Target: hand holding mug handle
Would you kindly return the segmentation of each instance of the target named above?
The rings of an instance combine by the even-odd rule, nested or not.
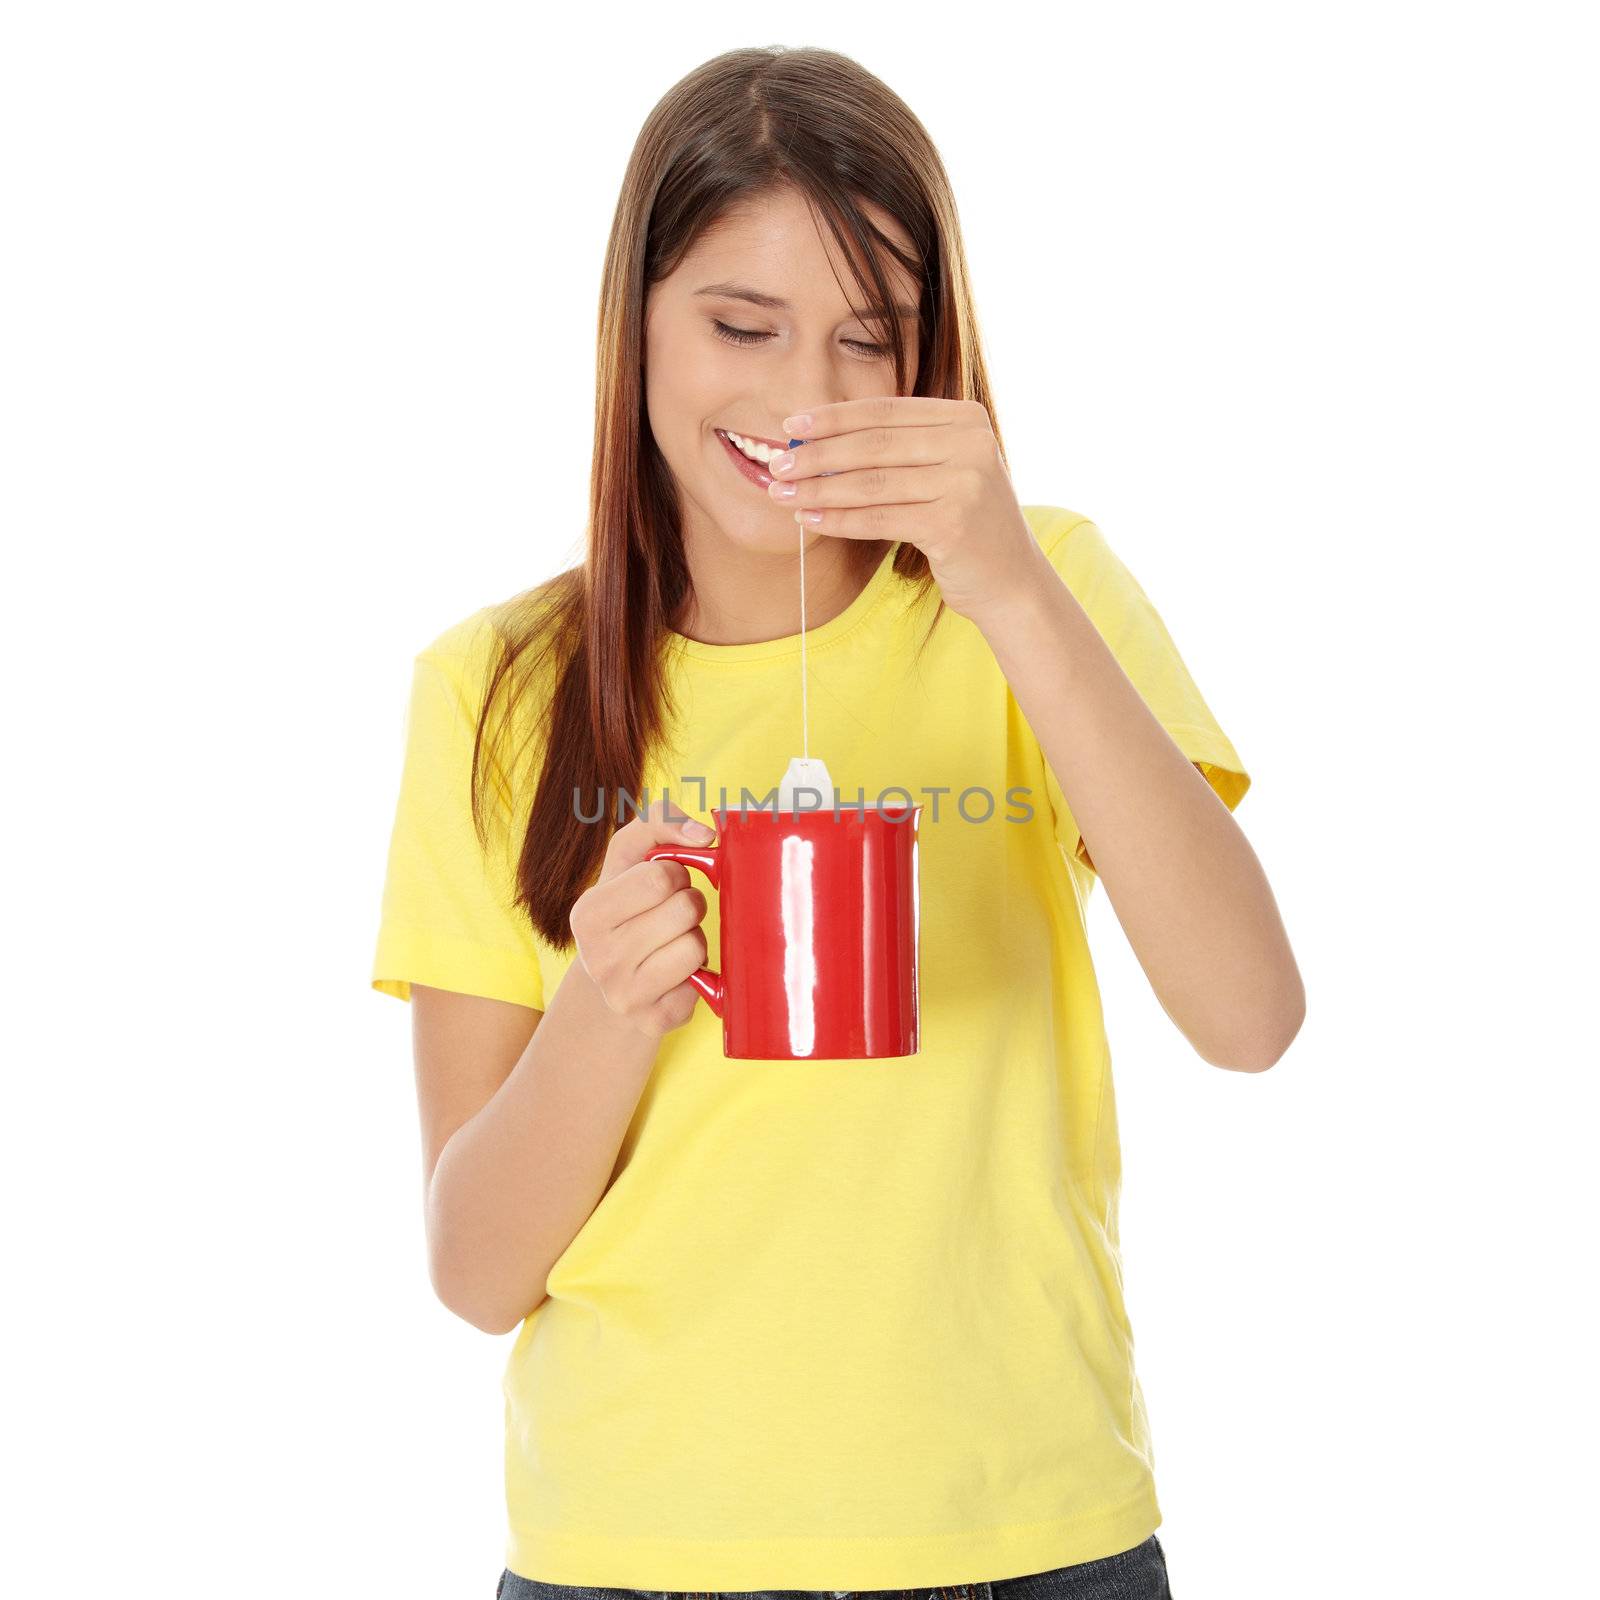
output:
[[[671,860],[701,871],[715,889],[720,890],[720,845],[713,844],[702,847],[666,845],[651,848],[646,854],[645,860]],[[706,1001],[714,1015],[722,1018],[724,989],[722,975],[713,969],[703,966],[686,979]]]

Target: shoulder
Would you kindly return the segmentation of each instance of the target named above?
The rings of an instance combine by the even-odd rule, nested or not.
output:
[[[1138,577],[1092,519],[1075,510],[1054,506],[1023,507],[1048,562],[1104,634],[1138,626],[1154,618],[1154,607]]]
[[[505,599],[486,604],[444,627],[416,652],[416,658],[442,670],[459,684],[483,686],[505,666],[517,666],[519,680],[536,676],[535,667],[546,662],[561,630],[559,623],[568,610],[562,604],[581,591],[582,568],[573,569]]]
[[[542,764],[557,685],[563,675],[572,641],[573,600],[582,596],[582,569],[578,567],[505,599],[484,605],[440,630],[415,654],[416,668],[450,699],[462,724],[480,729],[493,762],[530,783]]]
[[[438,669],[455,682],[482,681],[487,669],[503,640],[500,616],[502,606],[490,603],[441,629],[416,652],[416,659]]]
[[[1107,552],[1108,548],[1098,527],[1088,516],[1076,510],[1054,505],[1026,505],[1021,508],[1040,548],[1069,580],[1072,573],[1086,574]]]
[[[1093,526],[1089,518],[1081,512],[1057,505],[1025,505],[1020,508],[1038,543],[1048,551],[1062,543],[1080,527]]]

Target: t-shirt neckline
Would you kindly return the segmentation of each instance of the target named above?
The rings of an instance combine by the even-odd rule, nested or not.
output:
[[[894,576],[893,565],[902,541],[894,541],[882,557],[877,567],[859,593],[846,608],[823,625],[806,628],[805,639],[807,653],[836,641],[859,625],[875,607]],[[732,644],[713,644],[694,640],[669,628],[668,639],[680,654],[700,660],[719,662],[747,661],[799,655],[801,644],[800,631],[771,640]]]

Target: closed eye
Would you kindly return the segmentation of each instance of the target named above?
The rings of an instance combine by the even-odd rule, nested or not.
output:
[[[758,345],[774,337],[771,333],[734,328],[718,319],[712,318],[716,336],[727,342],[740,345]],[[845,343],[866,352],[871,356],[887,356],[890,352],[888,346],[878,343],[846,339]]]

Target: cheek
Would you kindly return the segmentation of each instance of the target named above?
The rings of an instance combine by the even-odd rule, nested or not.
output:
[[[710,415],[724,389],[719,361],[700,348],[682,330],[661,328],[646,342],[646,396],[652,407],[661,407],[660,421],[669,429],[695,430],[715,419]]]
[[[670,349],[658,347],[647,353],[644,382],[644,403],[650,426],[658,445],[669,458],[680,457],[694,446],[693,436],[699,421],[692,397],[686,391],[683,366]]]

